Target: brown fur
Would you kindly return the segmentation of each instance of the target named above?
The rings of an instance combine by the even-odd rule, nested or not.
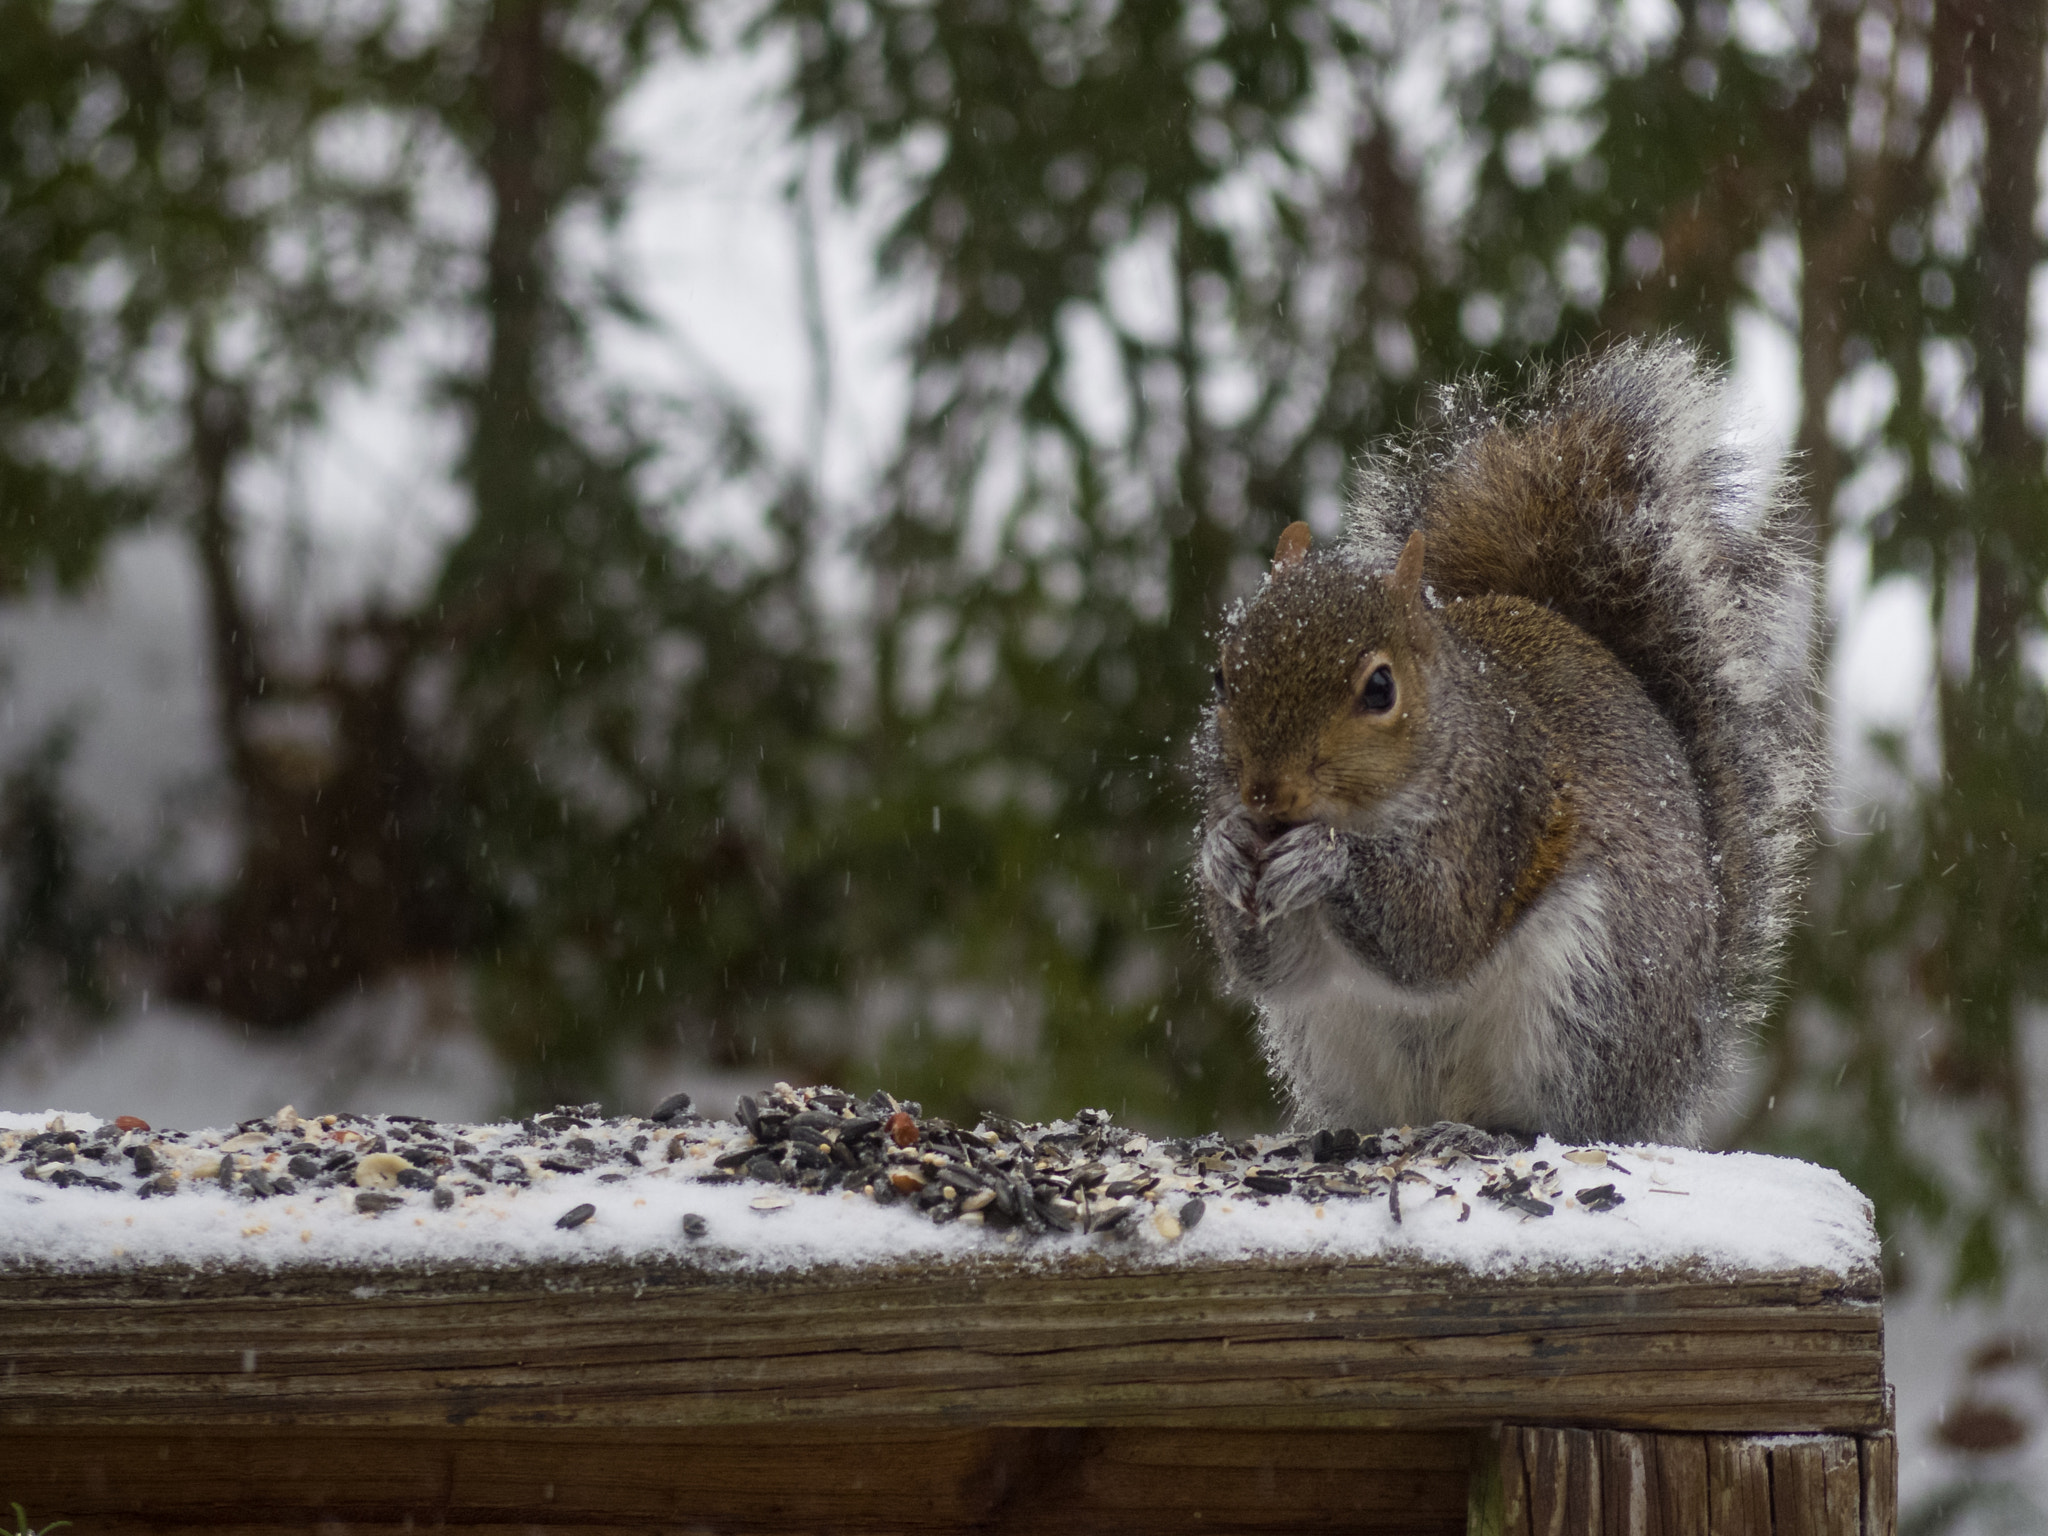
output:
[[[1574,852],[1580,826],[1570,784],[1561,782],[1553,795],[1545,823],[1516,878],[1513,889],[1501,908],[1495,932],[1504,934],[1516,920],[1555,880]]]

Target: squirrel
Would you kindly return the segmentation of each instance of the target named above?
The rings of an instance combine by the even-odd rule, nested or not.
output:
[[[1726,431],[1725,386],[1686,343],[1625,343],[1543,375],[1519,401],[1475,381],[1440,391],[1437,422],[1410,445],[1369,457],[1338,545],[1313,551],[1306,523],[1286,528],[1263,587],[1224,621],[1214,703],[1196,741],[1206,807],[1195,876],[1229,982],[1258,1005],[1262,1045],[1302,1124],[1364,1128],[1443,1121],[1572,1141],[1696,1143],[1747,1039],[1769,1006],[1819,785],[1812,660],[1814,565],[1797,506],[1769,463]]]

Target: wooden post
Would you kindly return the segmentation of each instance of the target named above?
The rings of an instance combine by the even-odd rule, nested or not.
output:
[[[1896,1536],[1896,1454],[1889,1429],[1856,1435],[1747,1436],[1601,1432],[1506,1424],[1482,1439],[1473,1475],[1469,1530],[1488,1536]]]

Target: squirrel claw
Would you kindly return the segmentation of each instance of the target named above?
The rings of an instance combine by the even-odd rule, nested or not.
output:
[[[1333,828],[1311,822],[1293,829],[1274,841],[1268,850],[1257,893],[1260,909],[1258,919],[1261,927],[1280,917],[1324,899],[1345,884],[1347,861],[1345,844]]]
[[[1258,851],[1261,840],[1246,816],[1234,814],[1220,820],[1204,840],[1199,859],[1199,871],[1202,881],[1227,904],[1248,917],[1256,915],[1256,895],[1259,878]]]

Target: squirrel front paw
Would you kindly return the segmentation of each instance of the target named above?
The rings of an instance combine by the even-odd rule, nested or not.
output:
[[[1325,899],[1344,886],[1348,859],[1340,832],[1319,822],[1296,826],[1272,841],[1266,849],[1256,888],[1256,916],[1261,925]]]
[[[1199,877],[1219,898],[1242,913],[1253,916],[1255,895],[1260,875],[1260,862],[1266,839],[1243,806],[1236,807],[1222,817],[1205,836],[1199,858]]]

